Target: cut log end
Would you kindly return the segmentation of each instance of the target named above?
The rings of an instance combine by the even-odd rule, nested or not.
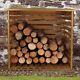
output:
[[[19,59],[19,63],[22,64],[26,63],[25,62],[25,58],[24,57],[20,57]]]
[[[30,50],[35,50],[36,48],[36,44],[32,43],[30,43],[29,42],[28,47]]]
[[[43,49],[39,49],[38,51],[38,55],[42,56],[43,54],[44,56],[45,51]]]

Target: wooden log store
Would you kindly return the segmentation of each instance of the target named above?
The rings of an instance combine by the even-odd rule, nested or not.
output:
[[[11,69],[19,69],[36,70],[66,70],[64,69],[70,70],[72,69],[72,65],[73,47],[73,27],[74,15],[74,11],[71,9],[54,9],[36,8],[26,8],[24,9],[9,9],[8,12],[8,42],[9,62],[8,67]]]

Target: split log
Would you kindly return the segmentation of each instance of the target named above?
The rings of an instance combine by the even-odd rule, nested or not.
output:
[[[46,63],[50,63],[50,58],[46,58]]]
[[[59,46],[58,49],[58,51],[63,52],[64,50],[64,46]]]
[[[51,53],[54,55],[55,57],[58,53],[58,51],[55,51]]]
[[[16,56],[11,56],[10,60],[12,64],[13,63],[14,64],[18,63],[18,57]]]
[[[39,49],[38,51],[38,55],[42,56],[43,54],[44,56],[45,51],[43,49]]]
[[[25,48],[22,48],[22,53],[27,53],[28,50],[27,47],[23,47]]]
[[[44,44],[43,47],[44,50],[48,50],[49,49],[49,45],[48,44]]]
[[[32,62],[32,58],[27,58],[26,62],[27,64],[31,64]]]
[[[25,55],[25,58],[29,58],[29,54],[28,51]]]
[[[40,63],[45,63],[45,58],[44,57],[40,57],[39,60]]]
[[[40,42],[37,43],[37,48],[39,49],[43,48],[43,44]]]
[[[63,57],[62,60],[62,61],[65,65],[68,61],[68,58],[67,57]]]
[[[27,36],[25,40],[28,44],[29,43],[32,42],[32,37],[31,36]]]
[[[18,51],[17,54],[18,57],[22,57],[23,55],[24,54],[20,51]]]
[[[17,54],[17,50],[15,49],[11,49],[10,52],[10,54],[15,56]]]
[[[55,51],[56,51],[58,47],[55,41],[52,41],[49,46],[50,48],[50,50]]]
[[[44,45],[45,44],[48,42],[48,38],[46,37],[41,37],[41,41]]]
[[[58,54],[56,55],[58,59],[61,59],[63,57],[63,53],[62,52],[58,52]]]
[[[26,46],[26,44],[25,40],[21,40],[20,43],[21,48],[22,47]]]
[[[25,58],[24,57],[20,57],[19,59],[19,63],[22,64],[26,63],[25,62]]]
[[[28,47],[30,50],[35,50],[36,48],[36,44],[32,43],[30,43],[29,42]]]
[[[15,33],[19,30],[18,29],[16,25],[12,25],[10,28],[10,31],[14,33]]]
[[[56,56],[52,56],[50,61],[51,61],[52,64],[57,64],[58,62],[58,58]]]
[[[47,58],[51,56],[51,51],[47,50],[45,53],[45,57],[47,57]]]
[[[32,30],[30,30],[32,29],[28,27],[23,30],[24,35],[28,36],[29,35],[30,35]]]
[[[22,22],[18,24],[18,28],[19,30],[23,30],[24,27],[24,23]]]
[[[37,56],[37,53],[33,51],[31,52],[30,53],[30,57],[34,58],[35,57]]]
[[[19,45],[17,48],[17,51],[20,51],[21,49],[21,47]]]
[[[33,42],[36,43],[38,43],[38,38],[33,38]]]
[[[36,63],[40,62],[38,61],[40,60],[36,57],[37,58],[33,58],[33,62]]]
[[[36,36],[37,38],[37,33],[35,32],[31,32],[31,37],[35,38]]]
[[[17,32],[16,32],[15,36],[16,40],[18,40],[22,39],[23,34],[19,31]]]

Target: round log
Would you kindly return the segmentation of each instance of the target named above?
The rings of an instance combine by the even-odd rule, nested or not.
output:
[[[48,63],[50,63],[50,58],[46,58],[46,63],[50,64]]]
[[[37,56],[37,53],[33,51],[31,52],[30,53],[30,57],[34,58],[35,57]]]
[[[17,51],[20,51],[21,49],[21,47],[19,45],[17,48]]]
[[[14,33],[15,33],[19,30],[18,29],[16,25],[12,25],[10,28],[10,31]]]
[[[36,48],[36,44],[32,43],[30,43],[29,42],[28,47],[30,50],[35,50]]]
[[[44,34],[41,30],[39,33],[38,31],[38,36],[41,37],[45,36],[44,35]]]
[[[23,55],[24,54],[20,51],[18,51],[17,54],[18,57],[22,57]]]
[[[23,30],[24,35],[28,36],[29,35],[30,35],[32,30],[28,27]]]
[[[18,25],[18,29],[21,30],[23,30],[24,26],[24,23],[22,22],[21,21]]]
[[[52,56],[50,60],[52,64],[57,64],[58,62],[58,58],[56,56]]]
[[[27,36],[25,40],[28,44],[29,43],[32,42],[32,37],[31,36]]]
[[[43,49],[39,49],[38,51],[38,55],[42,56],[43,54],[44,56],[45,51]]]
[[[25,40],[21,40],[20,43],[21,48],[22,47],[26,46],[26,44]]]
[[[45,58],[44,57],[40,57],[39,60],[40,63],[45,63]]]
[[[16,32],[15,36],[16,40],[18,40],[22,39],[22,35],[23,36],[21,32],[19,31],[17,32]]]
[[[62,52],[58,52],[57,56],[56,54],[57,58],[61,59],[63,57],[63,53]]]
[[[36,36],[37,38],[37,33],[35,32],[31,32],[31,37],[35,38]]]
[[[17,54],[17,50],[15,49],[11,49],[10,52],[10,54],[15,56]]]
[[[51,53],[56,56],[58,53],[58,51],[54,51],[54,52]]]
[[[49,45],[48,44],[44,44],[43,47],[44,50],[48,50],[49,49]]]
[[[68,58],[67,57],[63,57],[62,60],[62,61],[64,64],[68,63]]]
[[[25,58],[24,57],[20,57],[19,59],[19,63],[22,64],[26,63],[25,62]]]
[[[52,41],[49,46],[50,50],[55,51],[56,51],[58,47],[56,43],[57,42]]]
[[[37,58],[33,58],[33,62],[36,63],[40,62],[38,61],[40,60],[36,57]]]
[[[29,58],[29,54],[28,51],[25,55],[25,58]]]
[[[46,37],[41,37],[41,41],[44,45],[45,44],[48,42],[48,38]]]
[[[46,52],[45,50],[45,57],[47,57],[47,58],[51,56],[51,51],[47,50]]]
[[[43,48],[43,44],[40,42],[37,43],[37,48],[39,49]]]
[[[38,38],[33,38],[33,42],[36,43],[38,43]]]
[[[25,48],[22,48],[22,53],[27,53],[28,50],[27,47],[23,47]]]
[[[14,64],[18,63],[18,57],[16,56],[11,56],[10,60],[12,64],[13,63]]]
[[[58,49],[58,51],[63,52],[64,50],[64,46],[59,46]]]
[[[31,64],[32,62],[32,58],[27,58],[26,62],[27,64]]]

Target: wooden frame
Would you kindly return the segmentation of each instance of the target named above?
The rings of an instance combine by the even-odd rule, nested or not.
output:
[[[18,17],[19,16],[22,14],[24,13],[21,13],[21,11],[24,12],[25,15],[27,11],[28,15],[30,13],[32,12],[34,15],[35,13],[34,12],[36,12],[36,14],[38,14],[41,12],[44,14],[46,13],[49,14],[53,14],[51,13],[55,12],[55,14],[59,12],[61,14],[66,14],[67,16],[68,12],[69,12],[71,20],[70,25],[71,25],[71,29],[70,36],[71,34],[70,38],[71,42],[70,43],[70,65],[58,65],[52,66],[51,64],[49,69],[49,65],[46,65],[46,68],[44,64],[40,67],[42,68],[36,69],[36,67],[38,66],[39,68],[39,65],[38,65],[36,66],[32,65],[27,68],[28,70],[32,69],[30,70],[35,70],[35,69],[38,70],[43,69],[48,70],[46,69],[50,70],[54,69],[52,70],[66,70],[66,68],[69,70],[71,70],[73,65],[72,64],[73,50],[73,33],[74,19],[74,10],[72,9],[48,9],[42,8],[44,9],[39,8],[41,9],[35,8],[27,9],[29,8],[25,9],[9,9],[8,12],[8,68],[11,69],[10,58],[10,31],[9,33],[10,29],[10,17],[13,16],[13,17],[16,16],[16,15],[11,15],[14,13],[15,14],[15,10],[17,14]],[[24,69],[27,67],[25,66],[26,67],[22,68],[20,69]],[[12,70],[13,68],[17,69],[17,67],[13,67]],[[21,14],[19,15],[18,14],[19,12]],[[18,66],[19,69],[21,66]],[[35,24],[35,23],[34,22],[34,24]],[[63,25],[63,24],[62,23],[62,25]],[[65,24],[65,26],[66,26],[66,25]],[[28,13],[28,12],[29,12],[29,13]]]

